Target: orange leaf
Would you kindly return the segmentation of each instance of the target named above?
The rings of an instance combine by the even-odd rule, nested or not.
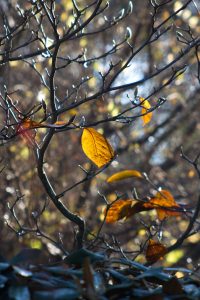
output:
[[[32,146],[34,143],[36,133],[34,132],[29,131],[29,129],[33,129],[39,127],[40,125],[40,123],[35,122],[28,118],[26,118],[19,124],[17,128],[17,132],[29,146]]]
[[[58,121],[53,124],[42,123],[33,121],[31,119],[27,118],[23,120],[19,126],[18,131],[17,129],[18,133],[24,132],[22,131],[27,131],[28,129],[43,128],[57,128],[64,127],[64,126],[69,124],[64,121]]]
[[[64,121],[57,121],[53,124],[58,125],[66,125],[66,122]]]
[[[19,126],[17,130],[18,134],[19,133],[23,132],[29,129],[32,129],[37,128],[41,126],[42,126],[41,123],[30,120],[32,119],[27,118],[26,119],[25,118]]]
[[[176,202],[174,199],[174,198],[170,192],[166,190],[162,190],[159,192],[157,192],[154,198],[151,198],[149,202],[144,203],[144,207],[149,208],[154,208],[156,209],[159,220],[162,220],[170,216],[179,216],[180,214],[180,212],[175,210],[180,207]],[[166,208],[170,208],[170,210],[169,210]]]
[[[147,262],[154,263],[160,259],[164,258],[163,257],[167,252],[167,251],[166,247],[162,244],[151,239],[150,239],[148,243],[148,245],[146,251],[146,258]]]
[[[109,183],[121,180],[128,178],[135,177],[139,178],[143,178],[142,174],[139,171],[135,170],[123,170],[125,171],[121,171],[114,174],[107,179],[108,184]]]
[[[114,151],[109,143],[104,136],[96,131],[95,129],[91,128],[85,128],[83,131],[81,142],[83,151],[88,158],[99,167],[103,166],[109,162],[114,158]]]
[[[151,106],[148,100],[143,99],[145,98],[140,97],[140,101],[142,106],[141,114],[142,112],[143,125],[145,125],[151,121],[153,113],[151,112],[149,112],[149,110],[151,107]]]
[[[139,202],[138,201],[129,199],[130,200],[119,200],[114,202],[111,206],[107,212],[106,218],[106,222],[109,223],[113,223],[124,218],[127,218],[135,214],[144,210],[148,210],[143,207],[143,203]]]

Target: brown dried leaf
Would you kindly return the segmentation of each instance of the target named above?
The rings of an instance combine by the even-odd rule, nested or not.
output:
[[[146,251],[146,258],[147,262],[154,263],[160,259],[164,258],[163,257],[167,252],[167,250],[165,246],[159,242],[157,242],[152,239],[150,239],[148,243],[148,245]]]

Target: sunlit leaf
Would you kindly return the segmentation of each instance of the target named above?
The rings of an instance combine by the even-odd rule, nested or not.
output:
[[[95,129],[91,128],[85,128],[83,131],[81,142],[83,151],[88,158],[99,167],[103,166],[109,162],[114,158],[114,151],[109,143],[104,136],[96,131]]]
[[[148,245],[146,251],[146,260],[151,263],[153,263],[163,258],[163,257],[167,252],[167,250],[165,246],[159,242],[155,241],[152,239],[150,239],[148,243]]]
[[[170,192],[166,190],[161,190],[161,191],[156,193],[155,197],[150,199],[150,201],[146,203],[144,203],[144,207],[149,208],[154,208],[156,209],[159,220],[162,220],[166,218],[166,217],[175,216],[179,216],[181,212],[175,210],[180,209],[180,207],[176,202],[174,199],[174,198]],[[166,209],[169,208],[171,209]]]
[[[121,180],[128,178],[134,177],[139,178],[143,178],[142,174],[139,171],[135,170],[123,170],[125,171],[121,171],[114,174],[107,179],[108,184],[109,183]]]
[[[142,115],[143,125],[145,125],[151,121],[153,113],[152,112],[148,112],[151,107],[151,106],[148,100],[143,99],[145,98],[140,97],[140,100],[142,108],[141,113]]]
[[[136,213],[137,213],[142,211],[146,209],[143,207],[143,203],[139,202],[135,200],[127,199],[129,200],[119,200],[113,203],[107,212],[106,218],[106,222],[109,223],[113,223],[124,218],[128,218]]]

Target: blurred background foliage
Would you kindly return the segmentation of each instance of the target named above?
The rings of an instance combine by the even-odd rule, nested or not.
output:
[[[124,198],[133,198],[133,189],[137,190],[138,195],[142,198],[153,195],[156,189],[139,179],[129,179],[125,181],[110,184],[106,182],[107,177],[122,169],[134,169],[147,173],[155,185],[169,190],[178,202],[194,208],[198,197],[199,181],[192,167],[180,157],[181,146],[188,156],[192,158],[198,153],[200,145],[199,138],[200,123],[199,118],[199,84],[197,76],[197,59],[194,49],[175,63],[175,68],[185,66],[186,70],[167,86],[156,93],[150,99],[152,106],[160,97],[167,98],[166,103],[153,112],[153,117],[149,125],[143,126],[141,117],[129,124],[117,122],[106,122],[98,125],[96,129],[108,138],[118,155],[110,167],[91,180],[84,183],[66,193],[62,200],[72,211],[76,212],[86,219],[88,232],[86,239],[91,240],[101,224],[104,202],[101,195],[105,195],[109,201],[116,200],[116,195],[124,195]],[[133,12],[106,30],[98,32],[113,16],[118,17],[120,11],[129,7],[129,1],[110,1],[110,7],[88,25],[86,32],[97,31],[95,35],[91,34],[64,42],[60,47],[58,63],[60,67],[67,62],[67,58],[74,59],[79,56],[79,60],[66,64],[66,68],[61,68],[57,71],[55,79],[57,97],[63,101],[63,105],[69,105],[98,91],[102,83],[101,74],[105,74],[111,64],[118,64],[109,75],[111,79],[116,70],[121,68],[131,52],[129,45],[123,43],[108,56],[102,55],[118,43],[122,42],[125,36],[131,32],[129,42],[136,50],[142,45],[150,33],[152,18],[152,6],[149,0],[133,0]],[[40,217],[39,222],[40,230],[57,242],[61,238],[66,251],[73,250],[74,225],[60,215],[46,195],[38,178],[33,151],[23,136],[19,136],[0,147],[3,171],[1,172],[0,207],[1,214],[0,225],[1,233],[0,238],[1,252],[11,257],[24,247],[44,249],[55,255],[62,254],[49,239],[42,238],[30,232],[21,232],[17,235],[10,227],[17,229],[18,225],[8,208],[19,198],[15,208],[17,217],[23,227],[34,228],[33,213],[39,213],[46,204],[45,210]],[[198,36],[200,32],[199,11],[199,4],[192,1],[183,10],[168,21],[165,27],[171,26],[169,30],[153,43],[146,46],[136,55],[129,65],[114,81],[115,86],[136,81],[154,72],[173,60],[181,51],[184,45],[177,40],[178,34]],[[43,100],[49,106],[49,90],[41,81],[46,79],[51,66],[51,58],[48,51],[42,55],[20,60],[12,60],[0,66],[1,93],[6,85],[8,92],[13,92],[12,97],[20,109],[24,113]],[[45,168],[58,193],[80,180],[84,174],[79,165],[88,170],[95,169],[82,152],[80,140],[81,129],[57,133],[52,140],[46,156]],[[112,225],[108,224],[104,226],[101,236],[116,248],[118,243],[132,258],[148,236],[143,224],[151,224],[151,230],[157,230],[156,213],[152,211],[142,213],[127,220]],[[67,122],[75,114],[77,123],[84,119],[90,124],[110,116],[114,116],[130,106],[134,96],[134,89],[130,88],[111,92],[61,114],[59,120]],[[12,39],[12,50],[11,57],[15,57],[39,50],[44,42],[48,48],[53,42],[54,38],[52,30],[49,26],[47,18],[43,17],[42,24],[46,38],[39,32],[40,40],[36,39],[22,48],[18,46],[27,42],[30,35],[34,36],[41,16],[31,19],[22,32]],[[177,263],[190,267],[196,264],[199,251],[199,233],[188,238],[182,248],[167,255],[162,263],[167,266]],[[171,218],[162,224],[162,242],[171,246],[187,226],[188,219],[183,216],[178,218]],[[10,0],[1,2],[0,6],[4,12],[11,27],[16,26],[21,21],[20,11],[29,11],[32,7],[31,1]],[[71,0],[56,0],[56,13],[59,19],[58,29],[61,36],[74,20],[73,4]],[[167,81],[171,73],[171,67],[138,87],[138,96],[146,97]],[[155,24],[160,24],[187,1],[174,0],[161,7],[156,16]],[[33,132],[38,143],[42,141],[47,129],[40,129]],[[44,117],[41,110],[34,115],[34,121],[39,121]],[[91,6],[82,17],[83,22],[93,12]],[[82,8],[93,1],[77,1]],[[4,35],[3,17],[1,17],[0,35]],[[142,253],[136,258],[141,262],[146,261]],[[3,127],[5,117],[2,110],[1,123]],[[99,244],[99,249],[103,251],[105,244]],[[136,113],[131,111],[128,116]]]

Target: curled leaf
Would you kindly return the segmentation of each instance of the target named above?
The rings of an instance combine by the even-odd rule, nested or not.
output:
[[[124,218],[128,218],[135,214],[144,210],[143,203],[139,202],[135,200],[127,199],[129,200],[119,200],[114,202],[111,206],[107,212],[106,217],[106,222],[109,223],[114,223]]]
[[[144,202],[144,207],[148,208],[152,208],[156,209],[159,220],[162,220],[170,216],[179,216],[181,212],[176,210],[181,208],[180,207],[176,202],[174,199],[174,198],[170,192],[166,190],[161,190],[161,191],[156,193],[155,197],[150,199],[151,200],[145,203]],[[171,209],[166,209],[169,208]]]
[[[151,121],[153,113],[151,112],[149,112],[149,110],[151,107],[151,106],[148,100],[143,99],[145,98],[140,97],[140,100],[142,108],[141,112],[142,114],[143,125],[145,125]]]
[[[159,242],[155,241],[152,239],[150,239],[148,243],[148,245],[146,251],[146,258],[147,262],[154,263],[160,259],[164,258],[163,257],[167,252],[167,250],[165,246]]]
[[[91,128],[85,128],[83,131],[81,142],[83,151],[88,158],[99,167],[101,167],[110,162],[114,157],[114,151],[109,143],[104,136],[96,131],[95,129]]]
[[[143,178],[142,174],[139,171],[135,170],[123,170],[125,171],[121,171],[114,174],[107,179],[108,184],[109,183],[125,179],[133,177],[142,178]]]

